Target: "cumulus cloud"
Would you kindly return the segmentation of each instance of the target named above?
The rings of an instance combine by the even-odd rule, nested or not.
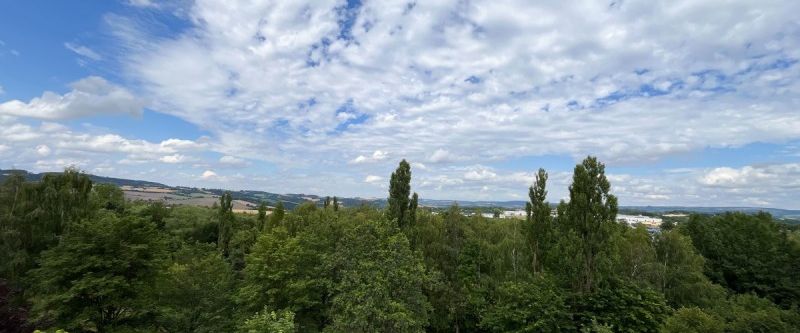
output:
[[[311,149],[314,160],[346,151],[390,151],[413,160],[433,162],[474,162],[522,155],[567,154],[577,157],[591,153],[616,163],[630,163],[643,159],[654,160],[707,147],[730,147],[755,142],[777,142],[798,137],[797,100],[790,97],[798,91],[798,28],[789,12],[800,8],[794,1],[759,4],[743,1],[723,4],[711,2],[601,3],[586,2],[566,7],[557,2],[530,3],[510,0],[462,3],[453,1],[419,3],[407,8],[406,1],[370,2],[345,10],[338,1],[322,1],[313,4],[254,2],[246,6],[219,1],[196,1],[188,10],[192,31],[167,40],[145,35],[152,43],[142,51],[133,50],[126,61],[133,75],[162,109],[216,131],[250,131],[254,127],[267,133],[253,147],[275,144],[288,155]],[[141,45],[140,34],[123,34],[130,45]],[[349,161],[356,164],[372,160],[366,153]],[[721,14],[710,18],[705,15],[710,9]],[[609,125],[611,119],[627,120]],[[593,12],[593,20],[582,19]]]
[[[174,154],[172,155],[167,155],[160,158],[159,159],[161,162],[171,164],[175,164],[185,162],[188,158],[184,155],[178,154]]]
[[[36,152],[39,156],[46,157],[50,155],[51,151],[51,149],[46,145],[38,145],[36,148]]]
[[[193,151],[212,150],[224,157],[207,160],[185,175],[159,171],[149,174],[195,180],[204,169],[236,165],[240,160],[267,165],[263,182],[301,191],[322,193],[340,191],[383,196],[376,186],[364,186],[365,178],[388,176],[387,164],[403,156],[413,163],[415,184],[428,196],[497,198],[524,197],[539,156],[559,156],[573,161],[592,153],[613,167],[646,168],[673,157],[688,156],[712,148],[738,148],[754,143],[783,144],[800,140],[800,64],[800,29],[792,12],[800,12],[800,2],[704,1],[600,2],[582,1],[567,7],[556,1],[428,1],[409,6],[407,1],[364,2],[349,9],[341,1],[293,2],[252,1],[246,4],[207,0],[183,3],[177,19],[186,21],[176,33],[157,30],[137,16],[107,15],[105,20],[124,51],[119,59],[125,81],[136,83],[136,94],[147,98],[149,108],[179,117],[209,132],[209,140],[167,140],[155,143],[113,134],[70,133],[53,125],[13,122],[0,125],[0,141],[9,151],[26,153],[34,161],[36,145],[48,143],[58,159],[70,153],[75,161],[102,160],[106,153],[136,165],[175,155],[190,156]],[[789,203],[785,186],[771,193],[757,183],[780,185],[788,173],[752,160],[750,167],[688,168],[680,173],[658,170],[648,173],[614,174],[613,186],[625,203],[744,203],[744,193],[753,194],[749,202]],[[102,80],[113,87],[103,92],[78,86],[64,94],[46,93],[28,102],[12,101],[0,104],[0,116],[64,119],[96,114],[140,112],[144,104],[130,92]],[[571,165],[551,172],[553,199],[564,198]],[[129,0],[131,6],[154,9],[165,2]],[[509,167],[492,168],[510,160],[516,161]]]
[[[200,178],[204,180],[213,180],[217,178],[219,176],[214,171],[210,170],[206,170],[201,174]]]
[[[428,157],[428,161],[432,163],[437,163],[452,162],[458,159],[455,155],[444,149],[437,149]]]
[[[369,175],[365,177],[364,182],[369,183],[378,183],[383,181],[383,177],[378,176],[374,175]]]
[[[751,166],[746,166],[739,168],[722,167],[709,170],[699,179],[702,184],[714,187],[737,188],[763,187],[780,188],[795,188],[800,189],[800,164],[794,163],[788,164],[769,165]]]
[[[140,115],[145,104],[142,99],[138,98],[126,89],[111,83],[100,77],[91,76],[69,84],[72,90],[63,95],[48,91],[40,97],[34,98],[27,103],[17,100],[8,101],[0,104],[0,114],[13,116],[26,117],[50,120],[69,119],[95,115],[121,114]]]
[[[374,151],[372,155],[368,156],[362,155],[357,156],[356,158],[350,161],[351,164],[355,164],[366,163],[374,162],[384,160],[388,157],[388,155],[385,151],[377,150],[375,151]]]

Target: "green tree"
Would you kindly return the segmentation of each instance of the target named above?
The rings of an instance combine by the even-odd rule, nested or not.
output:
[[[229,257],[230,246],[230,242],[233,235],[233,229],[234,215],[232,209],[232,197],[230,192],[225,192],[220,198],[218,214],[218,228],[219,228],[217,245],[219,250],[220,250],[225,258]]]
[[[163,266],[164,243],[152,222],[133,217],[118,217],[106,214],[96,218],[75,224],[58,245],[42,253],[40,267],[32,271],[33,285],[33,311],[37,319],[52,320],[53,324],[72,330],[104,332],[129,325],[134,325],[152,310],[145,304],[148,287],[152,285],[157,274]]]
[[[161,272],[157,286],[157,296],[153,300],[157,305],[158,318],[157,323],[165,330],[171,332],[218,332],[231,331],[233,327],[232,319],[234,306],[232,296],[234,289],[234,283],[233,274],[230,268],[219,252],[209,245],[202,245],[196,246],[186,245],[174,254],[171,264]]]
[[[396,171],[391,174],[387,213],[389,218],[395,221],[399,227],[404,228],[413,222],[417,218],[411,214],[416,214],[416,200],[409,199],[410,191],[411,172],[409,163],[403,158]]]
[[[793,277],[800,276],[800,252],[787,237],[788,232],[782,226],[775,222],[769,214],[763,213],[752,215],[740,213],[727,213],[722,215],[712,216],[693,215],[681,230],[690,236],[695,247],[706,259],[706,275],[713,281],[737,293],[746,293],[753,292],[760,296],[765,297],[786,308],[800,304],[800,280]]]
[[[344,232],[343,237],[337,244],[335,255],[332,259],[333,270],[335,274],[330,313],[331,324],[325,330],[331,332],[423,332],[428,323],[428,314],[430,306],[423,292],[423,288],[427,282],[427,274],[420,258],[411,251],[409,243],[404,234],[393,232],[391,228],[376,222],[368,222],[350,227]]]
[[[258,205],[257,226],[259,232],[263,232],[264,230],[267,226],[267,207],[266,203],[262,202]]]
[[[611,328],[612,332],[658,332],[669,313],[670,309],[667,305],[662,294],[647,288],[642,288],[624,281],[617,281],[614,285],[604,288],[600,288],[592,293],[576,293],[572,302],[575,309],[573,320],[583,327],[593,327],[593,321]]]
[[[485,329],[492,332],[558,332],[570,326],[570,315],[568,307],[564,299],[564,292],[557,287],[549,278],[539,275],[530,281],[516,282],[506,282],[500,285],[494,294],[494,301],[482,315],[480,326]]]
[[[338,199],[335,195],[333,198],[333,207],[334,211],[338,211],[339,209],[339,204]]]
[[[110,184],[98,184],[93,186],[92,190],[91,199],[95,206],[104,209],[117,212],[122,212],[125,207],[125,200],[123,191],[117,186]]]
[[[656,248],[647,229],[643,226],[639,226],[634,228],[625,228],[616,240],[619,267],[616,272],[623,278],[643,286],[650,286],[659,272],[659,266],[656,260]]]
[[[146,208],[140,211],[138,215],[147,218],[155,224],[159,228],[164,228],[165,224],[165,220],[170,214],[170,210],[160,201],[149,203]]]
[[[300,230],[296,235],[290,235],[285,226],[279,226],[259,236],[250,253],[246,257],[246,263],[243,273],[243,284],[237,294],[237,300],[246,313],[253,313],[266,306],[272,309],[289,309],[297,314],[297,321],[303,330],[319,330],[325,321],[325,301],[330,289],[330,274],[326,259],[330,256],[334,249],[333,241],[328,241],[328,237],[334,237],[336,233],[323,228],[322,223],[313,225],[321,229]]]
[[[722,287],[712,284],[703,273],[705,260],[702,256],[697,253],[689,238],[676,231],[665,231],[655,237],[656,264],[653,282],[657,289],[663,292],[670,305],[676,307],[689,306],[708,307],[716,304],[726,296]]]
[[[269,227],[272,228],[276,227],[276,226],[280,225],[283,220],[285,213],[285,209],[283,204],[282,201],[278,201],[271,215],[270,216],[269,223]]]
[[[532,268],[534,272],[541,272],[545,254],[547,249],[551,247],[551,240],[553,236],[553,230],[550,206],[546,199],[547,194],[546,185],[548,175],[545,170],[540,168],[537,173],[534,183],[529,189],[529,197],[530,201],[526,203],[528,227],[527,235],[532,257]]]
[[[574,288],[581,292],[590,292],[596,290],[598,282],[603,276],[599,274],[603,259],[599,258],[606,249],[616,227],[617,198],[610,193],[610,185],[604,173],[606,167],[594,157],[589,156],[574,168],[573,181],[569,188],[570,200],[565,207],[565,212],[564,226],[577,236],[578,244],[581,254],[578,274],[574,280]]]
[[[721,333],[725,331],[725,324],[723,321],[712,314],[707,313],[701,309],[696,307],[691,307],[687,308],[680,308],[671,316],[667,319],[661,332],[666,333]]]
[[[296,332],[295,326],[293,322],[295,316],[293,312],[286,310],[277,312],[271,311],[265,307],[265,308],[248,319],[245,322],[239,330],[242,333],[292,333]]]

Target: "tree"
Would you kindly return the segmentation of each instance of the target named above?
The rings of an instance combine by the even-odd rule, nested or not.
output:
[[[0,192],[0,275],[11,279],[12,285],[19,285],[30,268],[35,266],[35,261],[41,252],[57,244],[61,235],[69,230],[71,226],[94,213],[94,207],[90,204],[92,199],[92,181],[86,175],[75,169],[69,168],[62,173],[46,173],[39,182],[26,182],[21,173],[13,174],[7,179]]]
[[[409,205],[409,222],[412,227],[415,223],[416,224],[417,213],[418,203],[418,193],[414,192],[411,198]]]
[[[296,332],[294,324],[294,313],[288,310],[280,311],[279,312],[271,311],[265,307],[265,308],[248,319],[245,322],[240,329],[239,332],[244,333],[292,333]]]
[[[165,228],[165,220],[170,214],[170,210],[160,201],[149,203],[147,207],[139,212],[139,216],[147,218],[155,224],[159,228]]]
[[[93,330],[99,332],[105,332],[121,326],[136,325],[150,310],[145,302],[148,289],[163,266],[164,244],[154,225],[148,221],[130,216],[119,218],[112,214],[105,215],[76,224],[58,245],[42,253],[40,267],[32,271],[33,282],[33,311],[37,319],[50,319],[55,325],[77,331]]]
[[[687,308],[680,308],[671,316],[666,321],[662,333],[722,333],[725,329],[725,323],[721,320],[713,315],[705,312],[701,309],[696,307],[691,307]]]
[[[540,168],[537,173],[534,183],[529,189],[529,197],[530,201],[526,203],[526,213],[528,217],[528,230],[527,234],[532,256],[532,267],[534,272],[540,272],[542,268],[542,263],[546,248],[550,248],[550,240],[552,236],[552,223],[550,213],[550,206],[546,199],[547,194],[546,185],[548,175],[545,170]]]
[[[92,190],[91,199],[96,207],[117,212],[122,212],[125,207],[125,200],[123,191],[117,186],[110,184],[98,184],[93,186]]]
[[[339,204],[338,199],[335,195],[333,198],[333,209],[334,211],[338,211],[339,209]]]
[[[331,197],[329,196],[327,196],[324,201],[324,203],[323,208],[328,209],[331,204]]]
[[[725,297],[725,291],[718,285],[713,285],[703,273],[705,261],[703,257],[697,253],[689,238],[676,231],[666,231],[655,237],[656,264],[653,285],[664,294],[669,304],[677,308],[693,306],[708,307],[716,304]]]
[[[264,230],[267,226],[267,207],[266,203],[263,202],[259,204],[258,208],[257,223],[257,227],[259,232],[263,232]]]
[[[331,285],[328,262],[323,259],[333,255],[334,246],[332,241],[327,241],[328,237],[334,237],[335,233],[322,228],[318,233],[314,228],[310,231],[302,230],[295,235],[291,235],[284,226],[278,226],[260,235],[250,253],[246,257],[246,263],[243,273],[243,284],[237,294],[237,301],[246,313],[253,313],[260,310],[265,306],[271,309],[289,309],[298,315],[295,319],[302,330],[318,330],[325,321],[326,309],[323,304],[329,294]]]
[[[566,228],[577,236],[581,253],[580,269],[574,287],[581,292],[590,292],[596,290],[599,277],[598,272],[600,268],[600,254],[606,250],[609,241],[615,228],[617,209],[617,198],[609,193],[610,185],[604,173],[605,166],[594,157],[589,156],[574,168],[573,183],[569,186],[570,200],[566,205],[564,224]]]
[[[480,326],[485,329],[492,332],[558,332],[570,326],[569,312],[563,296],[563,291],[558,289],[555,283],[540,275],[530,281],[516,282],[506,282],[500,285],[494,294],[495,302],[482,314]]]
[[[273,228],[279,225],[282,221],[284,217],[285,213],[285,209],[283,204],[282,201],[278,201],[270,217],[269,222],[269,228]]]
[[[395,220],[397,225],[402,228],[406,227],[416,219],[412,214],[416,214],[416,201],[409,199],[410,191],[411,172],[409,163],[403,158],[396,171],[391,174],[387,213],[390,220]]]
[[[706,260],[705,274],[713,281],[737,293],[753,293],[769,299],[785,308],[800,304],[800,280],[792,277],[800,276],[800,250],[787,238],[787,232],[766,213],[751,215],[740,213],[728,213],[715,216],[705,216],[693,215],[681,230],[690,236],[693,244]]]
[[[220,202],[219,206],[218,215],[219,222],[218,227],[219,229],[217,245],[225,258],[229,256],[231,238],[233,234],[233,229],[234,215],[232,209],[232,197],[230,192],[226,191],[220,198]]]
[[[231,331],[233,327],[232,317],[234,306],[232,298],[234,283],[233,273],[221,254],[209,245],[185,246],[173,255],[174,258],[169,266],[161,272],[157,286],[157,298],[151,301],[157,305],[157,323],[165,330],[171,332],[216,332]]]
[[[331,323],[325,330],[333,332],[423,332],[428,323],[428,314],[430,306],[423,292],[423,288],[427,282],[427,274],[420,258],[411,251],[409,243],[404,234],[395,232],[386,226],[376,222],[352,225],[344,232],[343,237],[337,244],[335,255],[332,259],[333,269],[336,274],[334,279],[333,296],[331,300],[330,317]]]
[[[671,310],[666,304],[663,295],[651,289],[639,287],[633,284],[623,281],[617,281],[607,288],[600,288],[591,293],[574,293],[572,302],[575,309],[573,321],[584,327],[591,327],[594,321],[602,325],[610,326],[612,332],[658,332]]]

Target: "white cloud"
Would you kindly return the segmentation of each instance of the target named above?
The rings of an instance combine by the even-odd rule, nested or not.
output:
[[[217,178],[219,176],[215,172],[210,170],[206,170],[201,174],[200,178],[204,180],[213,180]]]
[[[478,181],[491,179],[497,177],[496,173],[486,168],[480,168],[474,169],[469,171],[464,174],[463,178],[467,180],[476,180]]]
[[[247,161],[243,159],[232,156],[226,155],[224,156],[223,156],[219,159],[219,163],[230,166],[244,166],[248,165]]]
[[[49,120],[64,119],[69,119],[94,115],[121,114],[140,115],[145,103],[126,89],[115,85],[100,77],[91,76],[74,82],[70,85],[72,90],[63,95],[47,91],[40,97],[34,98],[27,103],[17,100],[12,100],[0,104],[0,114],[22,117],[36,118]]]
[[[184,155],[178,154],[174,154],[172,155],[167,155],[160,158],[159,159],[161,162],[171,164],[175,164],[185,162],[188,158]]]
[[[385,160],[388,156],[388,155],[385,151],[377,150],[376,149],[371,156],[360,155],[358,156],[354,159],[349,162],[352,164],[357,164],[375,162]]]
[[[369,175],[365,177],[364,182],[369,183],[379,183],[383,181],[383,177],[378,176],[374,175]]]
[[[749,159],[750,168],[701,169],[687,165],[684,171],[653,170],[661,160],[680,161],[709,149],[741,147],[752,143],[780,145],[800,140],[800,62],[800,30],[792,13],[800,11],[797,1],[671,1],[602,3],[585,1],[566,6],[556,1],[425,1],[409,7],[407,1],[366,2],[352,14],[352,27],[343,18],[342,1],[292,2],[251,1],[246,4],[214,0],[162,2],[131,0],[129,5],[172,12],[186,24],[175,35],[152,27],[160,16],[106,15],[106,23],[120,43],[118,57],[107,61],[121,64],[119,82],[133,82],[127,94],[102,93],[78,87],[62,94],[46,93],[30,102],[10,101],[0,105],[0,143],[7,147],[2,163],[32,165],[40,158],[33,148],[44,143],[54,150],[50,158],[115,166],[117,175],[200,183],[203,170],[227,168],[243,159],[256,173],[240,179],[228,174],[226,187],[276,186],[272,190],[383,196],[385,191],[377,186],[364,186],[364,175],[386,178],[401,157],[413,163],[415,188],[427,197],[497,199],[524,196],[542,156],[576,160],[590,153],[613,166],[637,170],[611,181],[624,203],[743,203],[745,192],[755,197],[749,201],[795,206],[784,174]],[[147,141],[103,131],[73,132],[54,123],[37,125],[33,119],[13,121],[14,117],[65,119],[98,114],[139,112],[145,104],[131,93],[146,98],[148,107],[186,120],[209,134],[208,139]],[[565,197],[571,165],[551,170],[552,198]],[[172,155],[205,156],[191,163],[157,164],[154,171],[141,166]],[[771,192],[757,182],[778,188]],[[784,165],[797,159],[785,157]]]
[[[137,7],[157,7],[157,4],[151,0],[128,0],[127,3],[132,6]]]
[[[97,61],[104,59],[102,56],[93,50],[85,46],[67,42],[63,45],[71,51],[81,56]]]
[[[716,168],[706,171],[700,180],[702,184],[713,187],[736,188],[766,187],[771,188],[795,188],[800,189],[800,164],[792,163],[790,164],[767,165],[755,166],[746,166],[739,168],[722,167]]]
[[[448,151],[443,149],[438,149],[432,153],[428,158],[428,160],[432,163],[439,163],[452,162],[457,160],[458,158]]]
[[[47,145],[38,145],[36,148],[36,152],[39,156],[44,157],[50,156],[51,150]]]
[[[192,22],[199,22],[186,33],[169,40],[130,32],[136,24],[116,26],[132,47],[146,44],[143,51],[133,48],[125,63],[159,110],[175,114],[225,137],[222,144],[234,148],[253,128],[268,134],[239,149],[242,154],[277,160],[290,155],[311,163],[352,151],[389,151],[414,161],[478,163],[482,160],[564,153],[576,157],[592,153],[616,164],[658,159],[711,147],[737,146],[753,142],[781,142],[800,137],[794,129],[800,124],[795,94],[798,90],[799,65],[773,69],[774,64],[799,57],[798,30],[790,13],[800,5],[787,0],[763,5],[744,1],[730,3],[658,2],[650,5],[622,2],[614,5],[586,2],[567,7],[555,2],[494,1],[418,3],[408,10],[406,1],[367,3],[354,14],[355,20],[345,33],[357,42],[342,39],[339,1],[275,3],[255,1],[246,6],[220,1],[200,1],[187,10]],[[258,147],[275,145],[285,156],[259,153]],[[351,163],[367,163],[369,154],[347,157]],[[586,12],[593,12],[593,20],[584,20]],[[720,15],[706,17],[710,10]]]

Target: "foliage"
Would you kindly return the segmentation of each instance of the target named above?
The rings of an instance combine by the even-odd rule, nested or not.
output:
[[[387,212],[389,219],[396,221],[396,225],[403,228],[414,222],[417,206],[417,195],[415,192],[413,198],[409,199],[410,191],[411,172],[409,163],[404,160],[402,160],[395,172],[391,174]]]
[[[297,332],[716,332],[794,332],[800,325],[800,315],[797,311],[800,269],[800,230],[777,222],[768,215],[725,214],[714,216],[694,216],[656,234],[615,222],[617,203],[601,163],[589,156],[574,169],[569,202],[561,201],[553,215],[546,199],[548,174],[540,168],[528,192],[527,219],[498,219],[464,215],[458,206],[434,212],[419,205],[419,196],[410,189],[410,164],[402,160],[389,183],[389,207],[382,209],[368,206],[340,207],[337,197],[327,198],[323,209],[313,202],[301,203],[288,212],[279,201],[269,216],[264,202],[255,216],[233,213],[233,195],[219,191],[220,200],[214,207],[166,206],[159,202],[126,202],[118,187],[94,184],[76,169],[47,175],[39,182],[29,182],[12,174],[0,187],[0,324],[54,329],[63,327],[73,332]]]
[[[167,331],[174,332],[214,332],[231,331],[232,327],[233,305],[232,295],[234,291],[234,277],[230,268],[218,252],[208,245],[187,245],[175,253],[168,267],[162,271],[157,284],[158,290],[155,296],[158,307],[158,316],[157,323]]]
[[[556,332],[570,326],[569,310],[565,301],[563,291],[559,289],[555,283],[543,276],[539,276],[531,281],[515,282],[511,281],[501,284],[494,294],[495,301],[482,315],[480,326],[485,329],[492,332]]]
[[[753,292],[760,296],[765,297],[786,308],[800,305],[800,280],[794,277],[800,276],[800,249],[793,244],[783,226],[775,222],[769,214],[761,213],[754,215],[747,215],[740,213],[728,213],[720,216],[692,216],[683,229],[691,238],[694,245],[706,260],[706,274],[713,281],[737,293],[746,293]]]
[[[605,167],[593,157],[588,157],[574,168],[573,183],[569,187],[570,201],[562,206],[559,216],[559,223],[564,225],[565,231],[572,234],[573,238],[578,241],[575,245],[580,254],[579,259],[577,274],[572,280],[573,288],[581,292],[594,292],[604,277],[599,274],[603,264],[601,257],[603,252],[607,249],[616,224],[617,200],[615,196],[609,193],[610,185],[604,173]]]
[[[243,333],[293,333],[296,331],[293,323],[294,317],[294,313],[290,311],[286,310],[278,312],[271,311],[267,308],[265,308],[245,321],[239,331]]]
[[[712,314],[710,314],[697,307],[691,307],[689,308],[681,308],[675,312],[672,316],[667,319],[662,330],[663,333],[723,333],[726,325],[718,318]]]
[[[412,253],[405,235],[382,223],[365,223],[347,228],[337,246],[335,255],[331,258],[334,272],[334,292],[331,302],[331,325],[325,329],[331,332],[422,332],[427,325],[429,305],[422,289],[427,281],[425,269],[419,257]]]
[[[622,282],[618,282],[613,287],[600,289],[592,293],[576,294],[573,299],[576,309],[574,320],[580,325],[591,327],[593,320],[609,327],[615,332],[657,332],[669,313],[669,308],[666,304],[663,295],[653,290]]]
[[[41,267],[32,271],[33,289],[33,311],[37,319],[52,319],[55,324],[71,330],[82,330],[93,329],[100,332],[120,326],[135,325],[151,311],[146,305],[143,291],[153,284],[157,273],[161,271],[164,245],[153,224],[136,217],[127,216],[120,218],[110,214],[105,214],[97,218],[75,224],[59,244],[43,253],[40,261]]]

